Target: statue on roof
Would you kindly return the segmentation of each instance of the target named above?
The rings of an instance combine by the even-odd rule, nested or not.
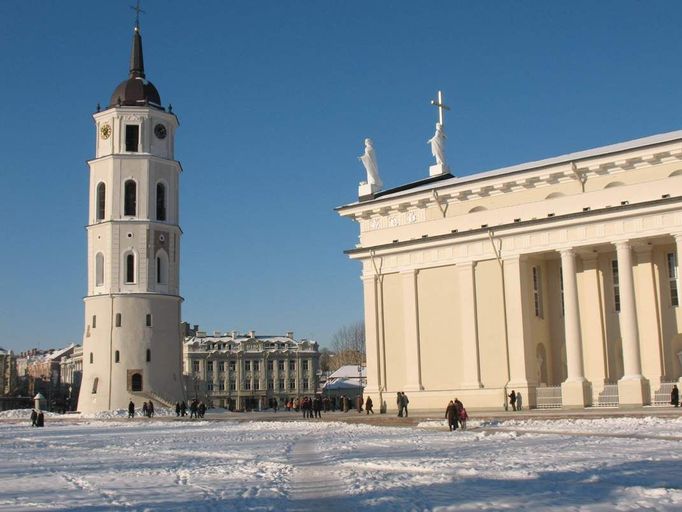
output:
[[[439,121],[436,125],[436,129],[435,133],[433,137],[426,142],[431,144],[431,148],[432,154],[436,160],[436,164],[445,166],[445,141],[447,137],[444,132],[443,126]]]
[[[363,164],[367,173],[367,182],[372,188],[377,190],[384,186],[379,176],[378,166],[372,140],[366,137],[365,142],[365,151],[363,155],[358,158]]]

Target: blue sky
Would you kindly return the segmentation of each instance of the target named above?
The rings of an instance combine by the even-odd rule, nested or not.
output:
[[[183,319],[208,329],[282,333],[289,330],[326,344],[336,328],[362,318],[360,267],[342,254],[357,241],[357,225],[339,217],[332,208],[355,200],[364,171],[358,159],[366,136],[373,138],[383,181],[388,188],[426,177],[432,160],[426,140],[431,137],[437,112],[428,102],[440,88],[452,110],[447,116],[448,160],[455,173],[462,175],[682,128],[682,4],[678,2],[608,1],[534,2],[504,1],[211,1],[147,0],[141,20],[147,76],[158,88],[164,104],[171,103],[181,122],[176,141],[176,157],[182,162],[181,197]],[[47,348],[81,341],[86,272],[87,159],[93,158],[95,131],[91,116],[98,102],[105,106],[116,85],[126,77],[134,15],[129,1],[13,2],[0,0],[0,184],[0,346],[20,351],[33,346]]]

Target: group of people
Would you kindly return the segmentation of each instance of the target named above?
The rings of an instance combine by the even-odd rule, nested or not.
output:
[[[450,400],[446,408],[445,417],[447,420],[450,431],[455,431],[460,425],[462,430],[466,430],[466,422],[468,418],[468,414],[461,401],[457,397],[453,400]]]
[[[44,427],[44,414],[42,410],[39,410],[33,409],[31,414],[30,417],[31,421],[31,425],[34,427]]]
[[[407,396],[404,392],[397,392],[396,402],[398,409],[398,417],[408,417],[408,408],[409,400]]]
[[[151,400],[148,402],[144,402],[142,408],[142,415],[146,417],[150,418],[154,417],[155,411],[153,402]],[[134,402],[131,400],[128,406],[128,418],[134,418],[136,410]]]

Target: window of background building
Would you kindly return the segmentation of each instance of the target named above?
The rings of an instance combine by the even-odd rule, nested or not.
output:
[[[225,371],[225,365],[224,361],[220,361],[218,364],[218,369],[221,373]]]
[[[278,370],[281,372],[285,370],[285,362],[281,360],[279,361],[278,362]]]
[[[136,216],[136,191],[137,185],[134,180],[127,180],[124,184],[124,216]]]
[[[224,391],[225,389],[225,382],[221,380],[220,382],[219,380],[219,391]]]
[[[229,370],[231,371],[235,371],[236,369],[236,362],[234,361],[229,361]]]
[[[268,390],[274,390],[274,383],[273,379],[269,379],[268,382],[267,387],[268,385]]]
[[[139,125],[125,125],[125,143],[126,151],[131,152],[138,152],[139,144]]]
[[[212,373],[213,371],[213,361],[207,361],[206,365],[207,367],[207,371],[208,373]]]
[[[302,371],[308,371],[309,367],[309,361],[307,360],[303,360],[302,363]]]
[[[283,379],[279,379],[278,382],[278,388],[281,392],[282,391],[285,389],[285,380]]]
[[[244,381],[244,390],[250,390],[251,388],[251,383],[248,379]]]
[[[259,390],[260,388],[260,381],[257,379],[255,379],[254,382],[254,390]]]
[[[259,361],[253,361],[253,371],[259,371],[260,366]]]
[[[274,365],[272,360],[268,360],[267,363],[267,367],[268,371],[273,371],[273,369]]]
[[[244,362],[244,367],[245,371],[250,371],[251,369],[251,361],[247,361],[249,360],[245,361]]]
[[[97,194],[96,203],[97,205],[96,220],[103,220],[105,216],[106,192],[106,185],[103,183],[99,183],[97,187]]]
[[[296,362],[292,360],[293,361],[289,361],[289,370],[291,371],[295,371],[296,367]]]
[[[192,369],[193,373],[198,373],[200,370],[200,363],[198,360],[194,360],[193,362],[192,360]]]
[[[236,381],[234,380],[230,380],[230,389],[231,391],[235,391],[236,389]]]
[[[309,382],[307,378],[303,378],[302,387],[303,385],[303,390],[306,391],[309,389]]]
[[[207,381],[207,391],[213,391],[214,386],[213,382],[209,381],[208,383]]]
[[[290,379],[289,384],[289,389],[294,390],[296,389],[296,383],[295,379]]]

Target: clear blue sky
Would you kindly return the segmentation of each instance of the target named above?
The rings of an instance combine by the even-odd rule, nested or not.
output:
[[[176,139],[176,157],[182,162],[181,197],[183,319],[211,330],[255,330],[261,333],[294,332],[326,344],[337,327],[363,318],[360,267],[341,253],[356,243],[357,225],[334,214],[333,207],[354,201],[364,172],[358,160],[365,137],[373,137],[383,181],[389,188],[425,177],[432,159],[426,140],[432,135],[436,113],[428,102],[440,88],[453,109],[447,118],[449,163],[461,175],[682,128],[682,3],[670,1],[526,1],[206,1],[143,1],[142,29],[147,77],[158,87],[164,104],[171,102],[182,123]],[[134,15],[129,1],[1,1],[0,6],[0,179],[0,346],[17,350],[54,347],[81,341],[86,272],[87,159],[93,158],[95,134],[91,116],[98,101],[105,106],[115,86],[126,77]]]

